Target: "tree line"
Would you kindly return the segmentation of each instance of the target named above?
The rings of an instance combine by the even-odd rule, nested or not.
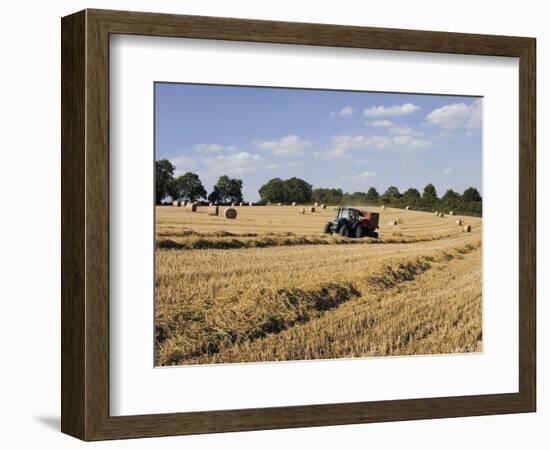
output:
[[[220,176],[211,193],[207,195],[207,192],[197,174],[188,172],[178,177],[174,177],[175,167],[168,159],[156,161],[155,174],[155,198],[156,204],[161,204],[169,197],[173,200],[187,200],[193,202],[206,199],[210,202],[218,204],[237,203],[243,201],[242,189],[243,185],[242,180],[231,178],[226,175]]]
[[[434,185],[430,183],[425,186],[422,192],[415,188],[409,188],[402,192],[395,186],[390,186],[381,194],[372,186],[365,192],[347,193],[338,188],[319,188],[313,189],[312,185],[297,177],[293,177],[286,180],[279,178],[273,178],[259,188],[260,204],[295,202],[301,204],[316,202],[333,205],[385,205],[398,208],[410,207],[415,210],[428,211],[453,211],[457,214],[482,216],[482,197],[476,188],[470,186],[461,194],[449,188],[440,199]],[[156,161],[156,203],[161,204],[164,199],[198,201],[204,199],[217,204],[237,203],[243,201],[242,189],[243,181],[224,175],[220,176],[211,193],[208,195],[198,175],[190,172],[174,178],[175,167],[168,159]]]
[[[321,188],[313,190],[312,201],[321,203],[332,204],[361,205],[384,205],[399,208],[404,208],[408,206],[415,210],[426,211],[453,211],[458,214],[477,216],[482,216],[482,198],[478,190],[473,187],[469,187],[461,194],[449,188],[442,197],[438,196],[435,186],[429,182],[421,192],[415,188],[408,188],[402,192],[395,186],[390,186],[381,194],[372,186],[365,192],[344,193],[341,189],[331,188]]]

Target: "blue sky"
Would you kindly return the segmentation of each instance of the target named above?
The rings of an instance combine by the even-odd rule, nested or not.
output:
[[[381,193],[393,184],[402,190],[411,187],[421,190],[428,183],[434,183],[440,197],[449,187],[460,192],[472,185],[482,193],[482,98],[473,97],[315,90],[161,83],[155,83],[155,159],[169,159],[176,165],[176,176],[190,171],[198,174],[209,193],[221,174],[243,179],[245,200],[259,200],[258,188],[272,178],[300,177],[316,187],[340,187],[346,192],[365,191],[372,185]]]

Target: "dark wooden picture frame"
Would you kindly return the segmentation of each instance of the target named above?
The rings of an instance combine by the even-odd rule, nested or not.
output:
[[[536,39],[530,38],[343,26],[98,10],[86,10],[62,18],[62,406],[61,431],[84,440],[128,438],[375,422],[527,412],[536,411],[536,141],[535,105]],[[519,165],[520,171],[519,206],[519,391],[515,393],[298,406],[131,416],[109,416],[109,38],[110,34],[124,34],[375,49],[513,57],[519,58]]]

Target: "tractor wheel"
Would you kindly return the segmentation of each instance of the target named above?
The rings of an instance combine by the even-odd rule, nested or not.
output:
[[[364,234],[363,229],[361,225],[357,225],[355,229],[355,236],[356,238],[360,238],[364,236]]]
[[[350,232],[349,228],[345,225],[343,225],[340,230],[340,233],[342,237],[348,237],[350,236]]]
[[[323,232],[326,234],[331,233],[331,223],[329,222],[330,223],[326,223],[323,229]]]

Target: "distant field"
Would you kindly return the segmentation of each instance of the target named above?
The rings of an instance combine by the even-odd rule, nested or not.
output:
[[[365,208],[380,213],[380,239],[354,239],[322,234],[322,226],[335,215],[332,207],[313,213],[299,214],[302,206],[237,206],[238,218],[233,220],[207,215],[207,207],[199,207],[196,213],[177,207],[165,206],[156,209],[156,365],[171,365],[292,360],[480,351],[482,342],[481,254],[482,219],[460,216],[438,217],[431,213],[393,209]],[[473,227],[468,234],[454,222],[459,219]],[[396,219],[399,225],[388,225]]]

